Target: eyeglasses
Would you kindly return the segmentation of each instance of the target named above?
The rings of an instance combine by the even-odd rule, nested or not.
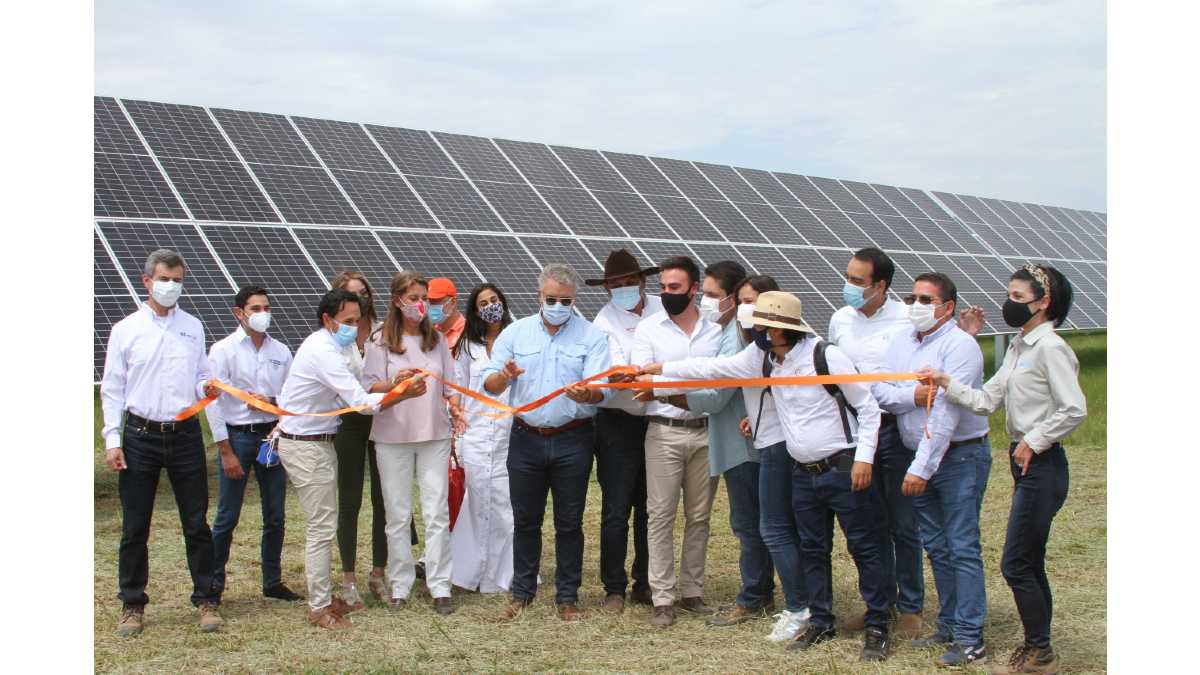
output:
[[[910,295],[904,297],[903,302],[907,305],[911,305],[915,302],[918,302],[923,305],[936,304],[944,304],[936,302],[937,299],[933,296],[923,294],[919,295],[910,294]]]
[[[545,304],[550,305],[558,304],[568,308],[574,301],[574,298],[562,298],[547,296],[545,299]]]

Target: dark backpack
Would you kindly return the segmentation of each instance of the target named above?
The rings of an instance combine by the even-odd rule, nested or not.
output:
[[[854,443],[849,423],[847,411],[857,419],[857,410],[849,404],[839,386],[834,384],[822,385],[829,395],[834,398],[839,410],[843,428],[848,443]],[[826,349],[829,343],[823,340],[818,340],[814,347],[813,358],[816,371],[818,375],[830,375],[826,356]],[[755,440],[760,426],[765,396],[771,392],[769,385],[764,390],[760,396],[759,411],[755,426],[754,437]],[[770,352],[764,352],[762,367],[762,377],[770,377],[773,367],[770,357]]]

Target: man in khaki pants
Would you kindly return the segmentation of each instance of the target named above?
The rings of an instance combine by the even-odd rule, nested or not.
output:
[[[280,422],[279,456],[291,482],[295,487],[306,518],[306,541],[305,570],[310,608],[307,619],[313,625],[328,629],[345,629],[353,625],[345,617],[351,606],[332,595],[331,564],[332,545],[337,529],[336,454],[333,441],[340,419],[335,416],[286,416]],[[287,378],[278,397],[280,408],[296,413],[325,412],[345,406],[369,406],[363,413],[373,414],[379,411],[383,394],[368,394],[341,357],[341,350],[355,339],[361,311],[359,296],[349,291],[334,288],[322,297],[317,314],[322,327],[308,336],[297,351]],[[424,383],[419,383],[407,393],[414,396],[424,392]]]
[[[707,416],[688,410],[685,396],[654,398],[652,390],[638,394],[639,400],[646,400],[648,426],[645,439],[649,559],[649,579],[654,605],[651,626],[668,627],[675,621],[676,577],[674,566],[673,529],[681,490],[683,494],[685,522],[679,577],[680,609],[699,614],[711,614],[702,597],[710,512],[719,478],[709,476]],[[631,363],[639,365],[699,357],[712,357],[718,355],[722,330],[720,326],[700,316],[694,300],[699,290],[700,270],[689,257],[671,257],[660,264],[661,299],[665,310],[641,321],[635,332]]]

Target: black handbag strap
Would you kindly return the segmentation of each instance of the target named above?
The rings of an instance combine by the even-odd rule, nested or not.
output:
[[[771,388],[767,385],[760,394],[759,409],[756,419],[752,441],[756,441],[761,422],[766,396],[771,393]],[[763,356],[762,369],[762,376],[766,378],[770,377],[773,369],[773,365],[770,360],[770,352],[766,351]]]
[[[847,443],[853,443],[854,441],[850,426],[847,411],[857,419],[857,410],[848,403],[843,392],[839,386],[835,384],[822,385],[830,396],[834,398],[838,408]],[[823,340],[818,340],[814,347],[813,358],[816,371],[818,375],[829,375],[830,373],[826,356],[827,342]]]

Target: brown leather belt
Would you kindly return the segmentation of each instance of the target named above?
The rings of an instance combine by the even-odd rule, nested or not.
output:
[[[977,443],[987,438],[986,434],[979,437],[957,441],[952,441],[948,444],[947,451],[969,444]]]
[[[336,434],[297,435],[290,434],[286,432],[280,432],[280,437],[284,439],[307,442],[334,442]]]
[[[578,418],[558,427],[539,427],[527,424],[518,417],[514,417],[514,425],[521,430],[537,434],[548,437],[557,435],[567,431],[581,427],[590,423],[591,418]]]
[[[699,428],[706,428],[708,424],[708,418],[704,417],[688,419],[679,419],[662,416],[653,415],[646,418],[649,422],[670,427]]]

